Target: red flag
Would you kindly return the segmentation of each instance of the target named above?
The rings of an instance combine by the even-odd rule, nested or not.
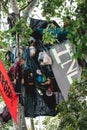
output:
[[[18,102],[18,97],[15,93],[9,78],[4,67],[4,66],[0,60],[0,93],[2,96],[4,100],[11,115],[14,121],[17,122],[17,116]]]

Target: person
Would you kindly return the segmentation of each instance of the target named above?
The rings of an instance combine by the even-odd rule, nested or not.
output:
[[[71,20],[70,16],[66,16],[66,19],[63,25],[63,28],[60,28],[57,33],[57,38],[59,42],[64,42],[62,41],[67,40],[67,34],[69,33],[68,30],[69,25],[70,27]]]
[[[68,27],[70,24],[71,20],[70,16],[66,16],[66,19],[64,23],[63,27]]]
[[[71,22],[71,20],[70,16],[66,16],[66,19],[64,23],[63,27],[62,29],[59,25],[58,26],[56,22],[56,25],[54,21],[52,21],[50,22],[47,27],[48,29],[48,33],[49,31],[52,35],[53,37],[54,35],[54,39],[55,38],[60,42],[64,42],[62,41],[67,40],[67,36],[68,32],[67,28],[68,28]]]
[[[26,90],[26,94],[30,94],[30,95],[33,99],[34,101],[35,96],[34,98],[35,94],[35,82],[33,73],[30,69],[29,72],[28,70],[24,76],[24,84],[26,87],[25,86]]]
[[[36,44],[35,46],[35,41],[33,40],[29,41],[28,42],[28,47],[23,51],[22,55],[23,57],[26,61],[26,68],[29,69],[30,69],[32,65],[31,64],[31,59],[33,59],[35,57],[36,53],[36,47],[35,49]]]
[[[42,99],[43,98],[45,102],[48,106],[50,109],[55,110],[55,106],[56,102],[55,96],[52,92],[53,88],[53,83],[51,82],[53,82],[51,78],[51,77],[48,76],[46,81],[44,83],[40,84],[45,88],[46,88],[44,92],[44,89],[42,91],[43,95]]]
[[[51,83],[52,82],[50,77],[47,77],[46,81],[43,83],[41,84],[44,85],[50,85]]]
[[[15,92],[20,93],[21,93],[21,85],[25,84],[24,83],[24,79],[23,66],[25,62],[25,59],[22,57],[20,57],[19,60],[20,61],[18,61],[11,66],[7,73],[9,77],[11,80],[11,81],[15,86]]]
[[[31,71],[33,70],[26,70],[24,74],[24,80],[25,92],[26,96],[25,105],[28,101],[28,97],[30,101],[34,109],[35,109],[37,104],[37,100],[36,87],[34,76],[33,72]]]

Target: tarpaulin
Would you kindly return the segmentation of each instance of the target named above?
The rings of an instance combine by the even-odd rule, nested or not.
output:
[[[50,53],[53,61],[52,68],[54,75],[60,90],[61,90],[62,96],[63,94],[64,99],[67,99],[68,94],[70,87],[70,86],[74,80],[75,79],[80,79],[81,73],[80,73],[77,60],[73,59],[72,60],[73,53],[71,45],[68,41],[68,40],[58,45],[56,45],[52,48],[50,49]]]
[[[36,96],[33,100],[32,102],[32,98],[30,94],[26,95],[25,100],[25,110],[24,108],[25,112],[25,117],[32,117],[33,118],[39,116],[54,116],[58,113],[56,109],[55,111],[56,104],[55,103],[55,99],[54,95],[49,97],[45,96],[46,95],[41,96],[36,89]]]
[[[42,26],[44,23],[46,25],[45,27],[45,29],[47,25],[47,21],[38,19],[30,18],[30,26],[34,32],[37,28],[43,27]]]
[[[6,103],[8,109],[14,121],[17,122],[17,114],[18,102],[18,98],[16,94],[15,93],[9,78],[4,67],[3,63],[0,61],[0,92],[3,98],[5,103]]]
[[[57,113],[55,109],[56,107],[56,99],[55,94],[49,95],[51,96],[47,95],[46,94],[47,86],[42,86],[40,82],[39,84],[35,79],[35,77],[30,77],[29,72],[31,70],[25,70],[24,73],[25,86],[23,87],[25,88],[24,109],[25,117],[30,117],[45,116],[55,116]]]

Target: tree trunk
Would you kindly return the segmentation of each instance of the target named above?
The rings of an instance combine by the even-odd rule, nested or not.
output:
[[[0,4],[0,31],[1,29],[1,2]]]
[[[32,118],[30,118],[31,128],[31,130],[35,130],[34,126],[34,122]]]
[[[17,122],[19,123],[15,124],[17,123],[12,124],[14,125],[14,130],[27,130],[26,122],[25,121],[24,110],[24,106],[22,106],[19,102],[18,109],[18,113]]]
[[[25,11],[24,16],[25,20],[26,18],[26,21],[29,16],[29,13],[30,15],[35,6],[38,1],[39,0],[32,0],[32,1],[28,6]]]

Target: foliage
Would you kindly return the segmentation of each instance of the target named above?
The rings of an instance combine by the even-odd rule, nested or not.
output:
[[[64,20],[65,16],[69,15],[69,17],[70,15],[72,20],[71,23],[70,28],[68,28],[68,32],[69,32],[67,37],[70,41],[73,45],[74,43],[75,49],[76,47],[76,52],[74,57],[76,58],[80,57],[78,58],[83,58],[86,53],[87,55],[87,34],[86,36],[87,32],[87,25],[86,27],[87,21],[87,1],[85,0],[81,1],[75,0],[71,0],[69,1],[70,5],[70,6],[67,7],[66,0],[56,0],[48,2],[48,0],[44,0],[42,6],[43,13],[42,13],[47,19],[51,19],[49,18],[56,16],[57,18],[60,17]],[[45,39],[45,42],[47,38],[49,40],[47,41],[53,40],[52,43],[54,40],[49,33],[46,33],[44,38],[42,39]],[[74,16],[74,20],[73,18]],[[76,4],[73,4],[74,3]]]
[[[42,7],[43,12],[42,15],[48,18],[50,17],[54,17],[56,14],[58,10],[58,7],[60,7],[64,4],[62,3],[66,0],[52,0],[48,1],[50,0],[43,0],[45,1],[40,0],[43,2]]]
[[[0,94],[0,102],[2,102],[2,96]]]
[[[5,59],[5,55],[7,48],[7,44],[5,40],[5,32],[0,32],[0,42],[1,40],[0,45],[1,46],[0,53],[0,61],[1,59],[6,68],[6,70],[9,66],[6,60]]]
[[[0,130],[9,130],[9,128],[12,127],[12,120],[11,120],[7,123],[2,123],[1,121],[0,126]],[[11,127],[9,127],[9,126],[10,126]]]
[[[42,41],[43,39],[44,43],[48,44],[51,43],[49,44],[54,44],[54,43],[56,39],[57,38],[53,37],[53,35],[47,30],[49,29],[44,29],[43,34]]]
[[[47,130],[57,130],[57,128],[59,124],[59,116],[58,115],[54,117],[45,117],[44,121],[43,122],[43,127]]]
[[[87,55],[87,48],[86,50],[87,46],[87,31],[86,33],[87,27],[86,25],[87,21],[87,7],[86,9],[87,5],[87,1],[85,0],[81,1],[78,2],[77,0],[77,9],[75,10],[75,14],[73,15],[77,18],[74,20],[72,20],[72,26],[71,24],[72,28],[72,32],[70,29],[69,32],[68,38],[71,42],[72,43],[75,45],[76,51],[75,58],[79,58],[77,57],[82,58],[83,58],[86,53]]]
[[[19,19],[20,20],[16,22],[15,25],[10,31],[11,34],[15,32],[21,36],[21,43],[20,41],[21,46],[23,44],[29,43],[28,42],[30,38],[30,34],[32,33],[32,30],[29,26],[26,20],[22,17]]]
[[[86,130],[87,128],[87,108],[86,110],[87,106],[87,93],[86,95],[87,91],[87,70],[85,69],[83,73],[81,82],[79,83],[76,81],[73,83],[70,89],[69,96],[68,94],[68,99],[67,101],[63,101],[58,107],[60,114],[61,122],[59,126],[58,130]]]
[[[73,83],[70,89],[70,92],[69,92],[67,101],[64,100],[64,101],[57,106],[57,108],[59,112],[59,114],[55,117],[46,117],[44,121],[43,122],[44,127],[48,130],[54,129],[57,130],[86,130],[87,128],[87,108],[86,110],[87,106],[87,69],[85,68],[84,68],[82,76],[82,78],[81,82],[78,83],[78,82],[76,79]]]

